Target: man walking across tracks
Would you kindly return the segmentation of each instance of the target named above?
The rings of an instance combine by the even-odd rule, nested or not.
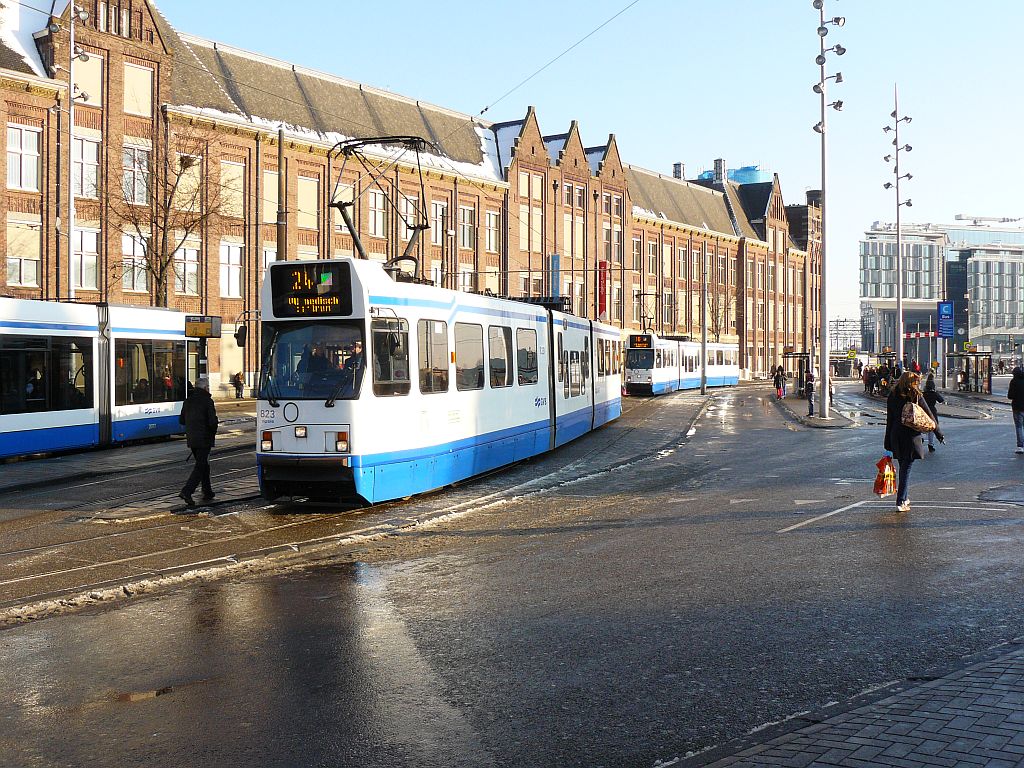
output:
[[[185,426],[186,441],[195,459],[195,465],[185,485],[179,494],[189,509],[196,506],[192,496],[198,486],[202,485],[202,500],[211,501],[215,496],[211,484],[209,458],[213,445],[218,426],[218,420],[214,403],[209,391],[209,380],[201,377],[191,390],[183,404],[179,422]]]

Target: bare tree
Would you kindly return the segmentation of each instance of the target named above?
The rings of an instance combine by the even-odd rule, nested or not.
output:
[[[708,328],[714,338],[714,342],[719,342],[722,334],[728,330],[732,301],[724,288],[720,287],[709,291],[708,304]]]
[[[204,159],[212,156],[215,144],[208,135],[187,126],[172,133],[170,146],[163,148],[156,164],[151,162],[152,152],[127,146],[124,150],[124,174],[119,192],[109,194],[107,202],[113,224],[124,234],[134,238],[137,250],[131,259],[126,256],[117,274],[121,279],[132,269],[138,276],[144,275],[154,306],[168,307],[171,282],[175,275],[175,257],[186,243],[197,238],[210,220],[220,216],[242,191],[206,177]]]

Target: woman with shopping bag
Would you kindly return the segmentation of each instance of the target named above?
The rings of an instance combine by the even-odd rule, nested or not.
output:
[[[884,444],[885,450],[890,451],[899,465],[896,502],[898,513],[911,511],[908,496],[910,471],[913,461],[925,458],[926,450],[922,435],[932,430],[940,443],[944,443],[944,436],[938,428],[935,418],[920,390],[920,375],[907,371],[902,374],[892,387],[887,400],[887,414]]]

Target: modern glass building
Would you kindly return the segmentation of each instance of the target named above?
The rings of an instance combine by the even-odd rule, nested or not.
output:
[[[935,329],[938,300],[954,300],[956,335],[949,350],[958,350],[967,340],[976,343],[979,350],[1009,357],[1024,340],[1024,228],[1012,226],[1017,220],[980,217],[958,217],[974,223],[953,225],[909,224],[902,227],[904,294],[904,331],[910,333]],[[876,221],[860,242],[860,286],[863,351],[877,353],[888,347],[896,349],[896,225]],[[906,355],[923,363],[933,360],[937,351],[931,339],[905,339]]]

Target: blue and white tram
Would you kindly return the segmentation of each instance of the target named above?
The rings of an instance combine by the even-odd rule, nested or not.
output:
[[[262,291],[263,359],[259,394],[257,463],[261,487],[265,497],[297,496],[320,500],[359,500],[375,503],[432,490],[553,449],[617,418],[621,413],[620,339],[617,329],[533,304],[397,281],[377,262],[350,259],[271,263]]]
[[[162,309],[66,303],[0,298],[0,457],[83,448],[181,433],[177,419],[186,390],[190,355],[184,332],[185,314]]]
[[[663,338],[653,333],[629,334],[626,352],[625,371],[625,386],[628,394],[639,395],[657,395],[684,389],[700,388],[702,371],[705,366],[700,343],[669,338]],[[707,343],[706,375],[708,386],[724,386],[737,385],[739,376],[738,359],[738,346],[734,344]]]

